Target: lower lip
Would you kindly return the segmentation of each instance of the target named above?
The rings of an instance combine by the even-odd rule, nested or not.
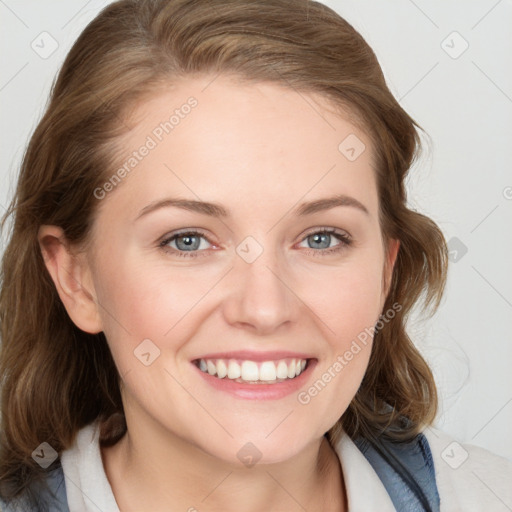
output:
[[[282,382],[271,384],[250,384],[240,383],[227,378],[220,379],[202,371],[192,362],[192,365],[200,374],[205,381],[214,388],[232,395],[236,398],[254,400],[273,400],[280,399],[293,393],[298,391],[307,381],[317,361],[316,359],[308,360],[308,365],[300,375],[292,379],[288,379]]]

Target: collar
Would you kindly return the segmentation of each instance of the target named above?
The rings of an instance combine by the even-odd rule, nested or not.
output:
[[[100,510],[107,512],[120,512],[104,469],[99,444],[99,425],[96,421],[81,429],[78,433],[74,443],[70,448],[62,452],[61,461],[64,474],[68,504],[70,512],[96,512]],[[351,512],[366,512],[370,510],[378,510],[382,512],[394,512],[395,508],[383,484],[370,464],[347,434],[342,433],[334,448],[339,458],[346,489],[348,502],[348,507]]]

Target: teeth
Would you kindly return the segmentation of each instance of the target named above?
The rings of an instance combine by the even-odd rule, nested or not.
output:
[[[230,379],[236,379],[241,377],[241,369],[239,364],[232,360],[231,359],[229,362],[227,377]]]
[[[280,361],[277,366],[277,378],[281,379],[285,379],[288,378],[288,367],[286,363],[284,361]]]
[[[296,375],[295,368],[296,365],[295,360],[292,360],[290,364],[288,366],[288,378],[292,378]]]
[[[210,375],[215,375],[217,371],[216,368],[215,364],[211,361],[207,361],[207,370]]]
[[[276,379],[276,367],[274,363],[270,361],[269,361],[262,363],[262,364],[259,370],[259,380],[266,381],[275,381]]]
[[[301,374],[305,369],[308,361],[304,359],[285,359],[277,361],[266,361],[259,363],[249,360],[239,361],[231,359],[227,360],[220,359],[214,360],[208,360],[200,359],[197,366],[204,372],[222,379],[226,377],[231,380],[236,380],[240,382],[262,383],[281,382],[286,379],[292,379]]]
[[[216,365],[217,373],[217,374],[219,378],[223,378],[227,375],[228,371],[227,367],[224,361],[222,360],[218,360]]]
[[[242,380],[249,381],[254,381],[259,380],[259,373],[258,366],[255,362],[251,361],[244,361],[241,366],[241,376]]]

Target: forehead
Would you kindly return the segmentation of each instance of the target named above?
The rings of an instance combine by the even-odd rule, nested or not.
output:
[[[351,115],[340,113],[323,97],[271,83],[245,83],[226,76],[207,76],[177,82],[135,106],[130,122],[134,128],[118,141],[119,167],[110,170],[111,175],[121,168],[125,169],[121,183],[115,186],[109,200],[141,207],[168,194],[196,199],[213,200],[241,207],[265,207],[267,201],[280,200],[290,206],[301,199],[313,199],[337,192],[354,195],[370,209],[375,208],[376,194],[373,166],[373,152],[369,136],[351,121]]]

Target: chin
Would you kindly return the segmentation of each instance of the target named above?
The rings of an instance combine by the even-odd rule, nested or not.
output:
[[[256,465],[281,463],[293,458],[306,448],[307,444],[305,435],[296,433],[291,437],[289,431],[285,431],[279,435],[275,433],[266,438],[260,434],[253,436],[247,432],[241,436],[234,436],[234,439],[230,438],[220,446],[208,446],[202,445],[202,449],[212,456],[225,462],[231,465],[250,468]]]

